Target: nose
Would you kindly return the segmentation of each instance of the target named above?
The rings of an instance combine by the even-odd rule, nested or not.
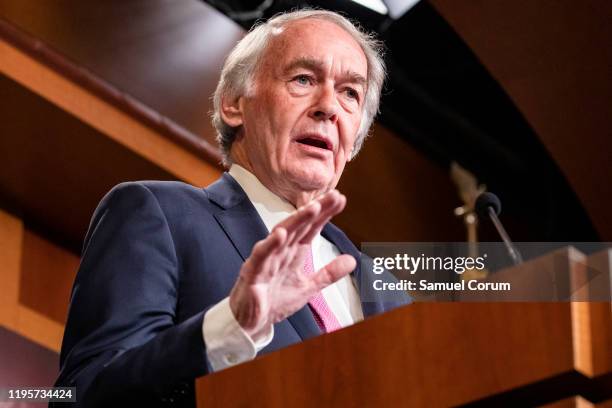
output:
[[[310,117],[318,121],[324,121],[328,120],[335,124],[338,118],[338,109],[334,87],[330,85],[321,87],[311,108],[309,114]]]

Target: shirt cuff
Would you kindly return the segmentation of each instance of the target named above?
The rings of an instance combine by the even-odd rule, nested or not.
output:
[[[207,356],[212,369],[216,371],[247,361],[252,360],[260,350],[267,346],[272,341],[274,334],[274,327],[272,326],[270,332],[263,338],[256,342],[244,331],[235,318],[231,310],[229,303],[229,297],[227,297],[208,310],[204,316],[202,327]]]

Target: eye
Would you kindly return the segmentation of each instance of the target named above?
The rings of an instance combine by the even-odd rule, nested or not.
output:
[[[313,80],[309,75],[303,74],[302,74],[295,76],[293,79],[293,81],[300,85],[305,86],[312,85],[313,81]]]
[[[360,95],[358,91],[352,88],[348,87],[344,89],[348,97],[357,101],[359,101],[360,97]]]

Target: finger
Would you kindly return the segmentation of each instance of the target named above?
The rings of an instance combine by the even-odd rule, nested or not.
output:
[[[313,203],[319,203],[320,207],[320,211],[313,217],[307,225],[303,225],[294,234],[289,237],[288,245],[293,245],[297,243],[310,243],[310,241],[306,241],[304,237],[309,234],[313,224],[317,222],[322,216],[324,219],[330,216],[330,211],[333,211],[338,201],[338,197],[339,193],[335,190],[331,190],[317,198]]]
[[[295,234],[300,234],[302,229],[308,226],[320,211],[321,207],[318,202],[312,202],[299,208],[296,212],[280,223],[274,228],[284,228],[287,232],[288,239],[286,243],[291,244],[294,240]]]
[[[283,228],[276,228],[266,238],[256,243],[247,261],[245,271],[247,274],[246,278],[254,279],[256,277],[262,274],[269,274],[270,260],[273,254],[274,254],[283,247],[287,237],[287,231]]]
[[[284,249],[281,256],[279,256],[279,270],[284,270],[288,269],[293,271],[295,267],[294,265],[298,265],[301,261],[302,265],[304,262],[304,258],[300,259],[299,257],[302,256],[298,251],[299,247],[295,245],[288,245],[284,244]]]
[[[346,197],[338,192],[336,191],[332,202],[323,210],[319,214],[310,225],[308,231],[303,236],[299,242],[302,243],[310,243],[314,238],[331,219],[333,217],[341,212],[346,207]]]
[[[312,280],[316,290],[319,291],[342,278],[352,272],[356,266],[356,261],[354,257],[350,255],[345,254],[337,257],[332,261],[313,275]]]
[[[287,266],[288,269],[294,271],[298,270],[303,271],[304,269],[306,257],[308,256],[311,250],[310,246],[307,247],[303,245],[294,245],[289,247],[294,249],[293,257],[289,259]]]
[[[338,190],[333,189],[322,195],[315,200],[321,204],[321,210],[319,214],[323,213],[328,214],[336,208],[343,196]]]

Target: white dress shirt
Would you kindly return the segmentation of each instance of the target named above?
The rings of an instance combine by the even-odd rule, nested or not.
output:
[[[236,320],[229,306],[229,296],[205,312],[203,323],[203,333],[208,359],[214,371],[220,370],[255,358],[256,354],[273,340],[274,333],[273,327],[264,338],[256,342],[243,330]],[[239,165],[233,164],[228,172],[243,189],[267,228],[269,232],[279,223],[296,211],[295,207],[269,190],[251,173]],[[343,328],[363,319],[363,314],[359,295],[352,278],[349,275],[322,290],[322,295]],[[314,238],[312,246],[314,270],[318,270],[330,262],[340,254],[338,248],[319,234]]]

